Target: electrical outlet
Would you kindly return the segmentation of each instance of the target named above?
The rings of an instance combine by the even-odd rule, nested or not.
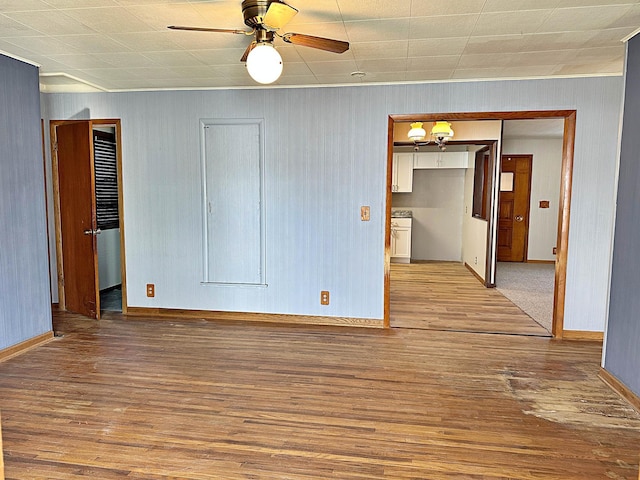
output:
[[[477,265],[478,261],[478,257],[476,256],[474,259],[474,264]]]
[[[320,301],[321,305],[329,305],[330,301],[330,296],[329,291],[321,291],[320,296]]]
[[[153,284],[147,284],[146,287],[146,291],[147,297],[155,297],[155,285]]]
[[[556,255],[557,253],[557,247],[553,247],[553,255]]]
[[[370,221],[370,206],[362,206],[361,209],[361,221]]]

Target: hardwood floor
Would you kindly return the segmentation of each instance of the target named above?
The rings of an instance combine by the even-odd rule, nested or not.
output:
[[[4,469],[4,462],[2,452],[3,452],[2,439],[2,429],[1,424],[2,422],[1,417],[1,413],[0,416],[0,480],[5,480]]]
[[[486,289],[461,263],[449,262],[430,262],[410,264],[392,264],[391,274],[390,309],[390,327],[438,330],[525,335],[550,336],[549,332],[533,320],[514,304],[495,289]]]
[[[216,321],[131,319],[109,312],[100,322],[58,312],[54,313],[55,331],[64,336],[0,364],[0,399],[7,479],[227,479],[509,479],[536,480],[637,479],[640,442],[640,416],[597,378],[601,351],[595,343],[556,341],[536,336],[493,335],[414,329],[375,330],[344,327],[322,327]]]

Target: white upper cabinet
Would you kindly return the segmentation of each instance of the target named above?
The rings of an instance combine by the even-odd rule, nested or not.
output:
[[[422,152],[414,154],[414,169],[426,169],[439,168],[441,152]]]
[[[392,192],[412,192],[414,161],[414,153],[396,153],[393,155],[392,176]]]
[[[392,176],[392,192],[412,192],[413,174],[413,169],[462,168],[468,168],[470,159],[473,154],[468,152],[419,152],[415,153],[393,153]]]
[[[414,154],[414,168],[419,169],[450,168],[469,168],[469,159],[471,154],[468,152],[419,152]]]

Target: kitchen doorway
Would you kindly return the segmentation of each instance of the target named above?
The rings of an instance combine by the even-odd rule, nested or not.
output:
[[[50,128],[54,197],[54,210],[56,233],[56,251],[58,275],[59,308],[84,315],[90,318],[99,319],[105,302],[107,308],[119,310],[126,314],[126,285],[123,214],[121,136],[119,118],[102,120],[68,121],[50,121]],[[109,301],[104,296],[111,293]]]
[[[558,210],[557,253],[554,275],[554,299],[552,333],[554,337],[561,338],[563,331],[564,301],[565,293],[566,269],[573,155],[573,148],[575,136],[575,110],[564,111],[542,111],[430,114],[418,115],[390,115],[389,120],[388,138],[387,189],[385,242],[385,281],[384,316],[385,326],[390,327],[390,285],[391,273],[390,250],[391,212],[393,141],[394,126],[396,122],[411,122],[415,121],[432,122],[444,119],[448,121],[485,120],[516,120],[560,118],[563,123],[561,182]],[[493,287],[496,281],[499,175],[501,162],[497,160],[490,170],[489,195],[489,211],[486,247],[486,285]],[[502,151],[502,144],[498,141],[498,153]]]

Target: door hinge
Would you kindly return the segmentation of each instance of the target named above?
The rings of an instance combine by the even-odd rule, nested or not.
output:
[[[58,142],[55,142],[53,148],[55,153],[56,152],[57,154],[58,150]]]

